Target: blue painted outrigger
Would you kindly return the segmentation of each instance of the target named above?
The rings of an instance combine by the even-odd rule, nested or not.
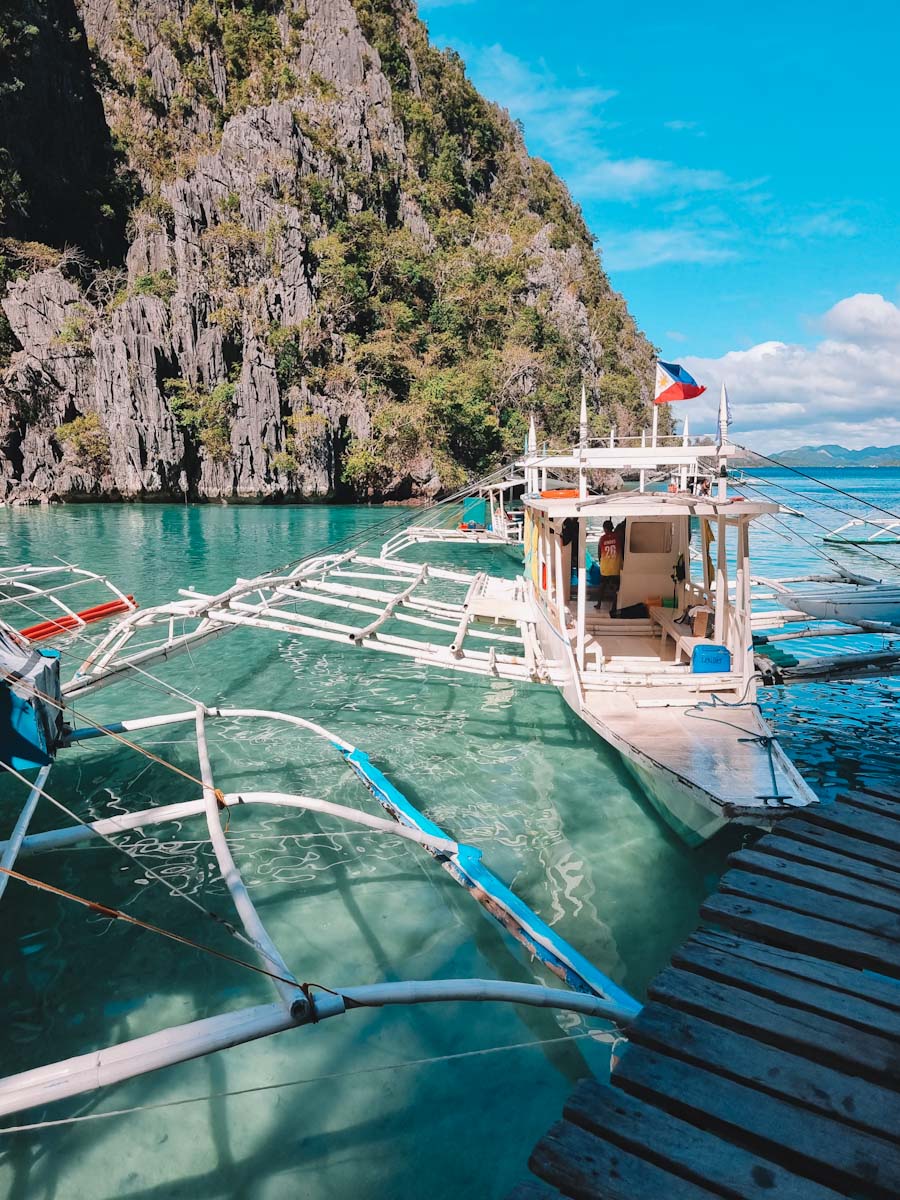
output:
[[[598,996],[614,1002],[636,1015],[642,1005],[613,982],[563,939],[484,865],[481,849],[461,842],[453,854],[425,847],[440,865],[477,900],[482,907],[551,971],[575,991]],[[333,743],[382,807],[400,823],[440,839],[453,840],[441,827],[422,814],[371,762],[367,754],[358,749],[349,749]]]

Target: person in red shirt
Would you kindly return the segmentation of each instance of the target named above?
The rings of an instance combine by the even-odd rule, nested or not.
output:
[[[624,522],[615,530],[611,520],[607,519],[603,524],[603,532],[599,540],[598,551],[599,568],[601,577],[599,599],[595,607],[601,610],[604,599],[611,597],[610,615],[615,616],[617,609],[617,601],[624,555]]]

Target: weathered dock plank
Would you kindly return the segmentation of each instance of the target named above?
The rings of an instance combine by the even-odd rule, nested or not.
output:
[[[811,844],[823,846],[839,853],[900,872],[900,850],[867,841],[864,836],[859,836],[855,831],[843,832],[797,817],[791,817],[779,823],[777,829],[778,835]]]
[[[863,788],[859,790],[848,790],[841,792],[838,798],[847,802],[858,808],[863,808],[894,819],[900,821],[900,801],[895,797],[890,797],[885,794]]]
[[[785,880],[777,880],[740,870],[728,870],[720,880],[719,891],[724,894],[734,894],[776,905],[785,910],[823,918],[859,931],[900,942],[900,914],[876,908],[868,903],[823,894],[814,887],[795,884]]]
[[[831,1190],[794,1174],[748,1151],[725,1142],[707,1131],[685,1122],[620,1090],[602,1085],[593,1080],[582,1080],[565,1106],[564,1114],[567,1120],[630,1151],[643,1154],[659,1166],[731,1200],[832,1200],[837,1194]]]
[[[761,1093],[771,1095],[900,1144],[900,1094],[843,1071],[771,1046],[707,1020],[654,1003],[646,1008],[631,1031],[630,1041],[754,1087]]]
[[[714,1195],[729,1200],[828,1200],[841,1194],[857,1200],[895,1200],[900,1194],[900,798],[863,784],[836,802],[781,821],[776,831],[733,855],[717,891],[701,905],[701,916],[716,926],[697,929],[650,985],[648,1001],[629,1031],[629,1043],[612,1069],[611,1086],[583,1080],[565,1107],[564,1117],[537,1146],[530,1164],[534,1172],[576,1200],[657,1200]]]
[[[829,804],[813,805],[803,810],[804,819],[814,824],[818,824],[836,831],[860,835],[869,842],[893,849],[900,849],[900,826],[894,819],[843,802]]]
[[[674,967],[667,967],[651,984],[650,997],[672,1008],[691,1013],[753,1037],[766,1044],[840,1068],[891,1087],[900,1087],[900,1046],[889,1038],[850,1027],[840,1020],[829,1018]]]
[[[900,913],[900,892],[855,877],[851,878],[826,868],[802,863],[773,854],[770,847],[768,852],[744,850],[730,856],[729,865],[733,868],[766,876],[812,889],[818,893],[851,900],[861,904],[884,908],[895,913]]]
[[[853,878],[891,890],[900,895],[900,871],[855,858],[823,846],[797,840],[774,833],[761,839],[752,847],[755,853],[766,854],[833,872],[842,878]]]
[[[763,1101],[758,1090],[696,1067],[686,1070],[676,1060],[637,1045],[630,1045],[618,1065],[612,1081],[640,1098],[657,1104],[670,1112],[728,1138],[828,1187],[852,1190],[865,1189],[864,1194],[882,1200],[895,1200],[900,1192],[900,1153],[893,1143],[856,1130],[850,1138],[846,1125],[769,1096]]]
[[[894,1012],[900,1011],[900,984],[872,973],[825,960],[790,949],[769,945],[718,929],[702,928],[694,933],[684,948],[676,953],[681,955],[688,946],[701,945],[727,953],[730,958],[743,960],[776,970],[782,975],[794,976],[861,999]]]
[[[844,925],[798,913],[736,895],[721,895],[715,894],[701,905],[701,915],[705,918],[780,946],[863,969],[868,969],[900,979],[900,944],[889,939],[868,935]]]
[[[648,1161],[640,1154],[632,1154],[566,1121],[559,1121],[540,1141],[529,1159],[529,1167],[536,1174],[574,1200],[633,1200],[637,1197],[651,1197],[669,1200],[708,1200],[717,1194],[678,1177]]]
[[[672,965],[716,981],[734,986],[797,1009],[802,1009],[893,1041],[900,1041],[900,1009],[879,1004],[866,995],[866,984],[861,982],[856,993],[849,993],[819,976],[804,977],[789,973],[776,966],[765,965],[758,957],[749,959],[732,950],[710,947],[697,934],[673,954]],[[895,987],[895,1003],[900,1003],[900,987]]]

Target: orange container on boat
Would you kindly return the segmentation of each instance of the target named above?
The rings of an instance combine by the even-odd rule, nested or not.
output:
[[[570,489],[546,490],[540,492],[540,498],[545,499],[578,499],[580,494],[578,488]]]
[[[644,602],[647,608],[662,607],[662,596],[655,596],[647,597]]]

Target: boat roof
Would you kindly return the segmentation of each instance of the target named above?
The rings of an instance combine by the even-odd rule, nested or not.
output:
[[[720,462],[739,453],[736,447],[726,444],[720,448],[713,444],[686,445],[680,438],[660,438],[656,445],[640,443],[638,439],[624,439],[612,445],[586,446],[558,454],[532,454],[520,465],[550,469],[566,469],[639,470],[679,466],[698,467],[701,462],[707,463]]]
[[[524,497],[524,504],[535,512],[545,513],[554,518],[607,515],[611,517],[619,516],[660,517],[684,515],[715,517],[759,516],[779,512],[779,504],[764,500],[750,500],[736,495],[723,500],[709,496],[701,497],[686,493],[662,493],[623,491],[603,496],[589,496],[584,499],[573,498],[553,499],[530,493]]]

